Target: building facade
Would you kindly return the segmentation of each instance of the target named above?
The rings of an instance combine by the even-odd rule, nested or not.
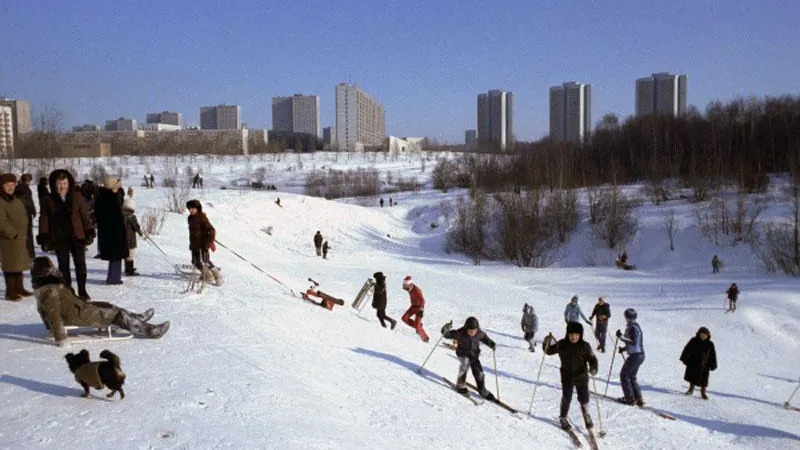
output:
[[[491,90],[487,93],[479,94],[477,102],[477,141],[483,145],[490,145],[502,150],[512,147],[515,140],[514,135],[514,120],[513,93],[500,90]]]
[[[0,98],[0,106],[6,106],[11,108],[14,135],[17,139],[23,135],[32,131],[33,127],[30,104],[29,101],[6,98]]]
[[[554,86],[549,89],[549,138],[558,141],[581,142],[588,137],[591,132],[592,89],[590,84],[585,84],[573,82],[566,82],[559,86]]]
[[[467,147],[473,147],[477,139],[477,130],[475,129],[467,129],[469,130],[465,130],[465,142],[464,142]]]
[[[336,143],[336,132],[335,127],[326,127],[322,129],[323,148],[326,150],[331,150]]]
[[[336,126],[335,137],[338,151],[362,151],[369,148],[382,148],[385,137],[385,114],[383,106],[376,101],[356,85],[341,82],[336,88]]]
[[[636,80],[635,91],[635,116],[658,115],[668,115],[679,116],[685,114],[687,110],[687,101],[688,79],[686,75],[675,75],[665,72],[655,73],[650,76]]]
[[[240,107],[237,105],[219,105],[211,106],[201,107],[200,114],[200,128],[203,130],[237,130],[241,129]]]
[[[291,97],[273,97],[272,102],[272,116],[273,118],[272,129],[277,132],[300,133],[320,137],[320,117],[319,96],[296,94]]]
[[[135,119],[125,118],[119,117],[121,118],[110,120],[105,121],[104,131],[133,131],[137,130],[137,122]]]
[[[164,112],[152,113],[148,113],[146,117],[146,124],[162,124],[175,126],[182,127],[182,114],[177,112],[163,111]]]
[[[0,156],[7,157],[5,156],[13,155],[14,145],[14,132],[13,113],[11,107],[2,105],[0,105]]]
[[[101,131],[101,127],[97,125],[93,124],[85,124],[83,125],[73,126],[72,129],[73,132],[80,132]]]

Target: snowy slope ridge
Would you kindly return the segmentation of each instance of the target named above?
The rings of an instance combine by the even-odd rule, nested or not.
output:
[[[328,312],[291,296],[285,288],[220,246],[212,259],[223,268],[226,284],[199,294],[181,294],[182,282],[172,271],[171,264],[189,262],[186,215],[168,214],[163,231],[152,239],[166,252],[168,258],[140,239],[136,265],[142,275],[117,286],[104,285],[105,262],[89,259],[90,295],[134,310],[157,309],[153,321],[172,320],[171,330],[162,340],[129,340],[59,348],[39,342],[46,334],[31,298],[18,303],[0,301],[0,448],[160,448],[380,449],[463,448],[468,445],[475,449],[572,448],[568,436],[553,426],[561,396],[557,356],[546,358],[531,417],[516,417],[489,403],[476,407],[448,389],[438,377],[456,378],[456,361],[452,352],[438,347],[420,376],[416,371],[439,335],[439,328],[451,318],[459,327],[470,314],[478,317],[482,327],[498,344],[494,370],[491,350],[484,348],[481,357],[491,391],[499,383],[501,399],[526,412],[542,354],[526,352],[519,325],[523,303],[533,303],[540,318],[539,340],[548,332],[563,336],[563,307],[574,293],[587,316],[600,294],[612,305],[611,332],[623,326],[622,310],[637,307],[645,336],[646,359],[639,376],[647,403],[678,418],[671,422],[645,411],[601,401],[602,422],[608,433],[600,448],[799,448],[798,412],[781,408],[800,376],[800,305],[797,280],[763,275],[745,246],[718,249],[703,239],[691,222],[691,207],[675,205],[679,226],[675,252],[670,252],[659,220],[659,210],[647,204],[638,210],[643,228],[627,249],[640,271],[624,272],[600,263],[607,255],[583,223],[554,269],[521,269],[501,262],[472,266],[466,258],[442,252],[443,227],[431,228],[429,223],[441,220],[440,201],[457,196],[429,191],[394,194],[398,207],[363,207],[352,201],[328,201],[293,193],[220,190],[215,187],[237,176],[224,167],[206,174],[206,191],[196,193],[217,230],[219,241],[297,292],[306,289],[308,276],[320,281],[322,289],[347,303]],[[366,278],[379,269],[388,275],[388,315],[399,320],[409,301],[399,283],[410,273],[427,297],[424,322],[432,341],[425,345],[403,322],[393,331],[381,328],[369,303],[359,316],[348,306]],[[118,353],[127,376],[125,400],[108,400],[97,390],[91,399],[83,399],[62,355],[86,347],[96,360],[104,347]],[[717,349],[719,369],[711,374],[709,401],[684,397],[683,367],[677,359],[684,345],[701,324],[710,328]],[[723,313],[724,290],[735,280],[743,291],[736,314]],[[136,190],[139,213],[163,203],[163,190]],[[328,261],[315,257],[311,236],[319,229],[332,245]],[[601,354],[597,388],[604,391],[612,352]],[[419,173],[419,165],[388,160],[385,165],[400,174]],[[621,396],[618,380],[621,361],[617,356],[608,393]],[[722,274],[712,276],[709,261],[718,252],[726,264]],[[280,187],[295,175],[276,164],[274,175]],[[597,248],[597,267],[585,267],[587,248]],[[144,168],[133,165],[126,180],[135,185]],[[303,166],[330,164],[319,156]],[[570,417],[580,425],[576,399]],[[281,163],[298,165],[292,156]],[[283,208],[273,202],[280,195]],[[584,338],[596,345],[588,331]]]

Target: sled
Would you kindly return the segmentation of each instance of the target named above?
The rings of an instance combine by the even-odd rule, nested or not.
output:
[[[364,300],[370,291],[371,292],[373,290],[376,283],[372,278],[368,278],[358,293],[353,302],[352,305],[353,308],[359,311],[363,308],[363,304]]]
[[[133,334],[126,330],[121,329],[114,326],[104,327],[64,326],[67,333],[67,343],[72,344],[84,344],[98,342],[104,342],[121,340],[125,340],[133,338]],[[50,337],[48,332],[49,342],[55,344],[55,341]]]
[[[332,296],[318,289],[319,283],[310,278],[307,279],[313,284],[300,296],[305,300],[314,304],[325,308],[329,310],[333,309],[334,305],[338,305],[341,306],[345,304],[343,300]]]

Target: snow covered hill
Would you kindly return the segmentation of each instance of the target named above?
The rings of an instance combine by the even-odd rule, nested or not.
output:
[[[439,336],[439,328],[451,318],[459,327],[470,314],[479,318],[482,328],[498,343],[495,369],[491,349],[481,353],[488,387],[513,406],[527,413],[542,352],[528,353],[519,325],[523,303],[534,304],[540,319],[540,340],[549,331],[563,337],[563,307],[576,293],[587,316],[598,296],[604,296],[612,308],[610,331],[623,327],[622,311],[630,306],[639,310],[647,358],[638,376],[648,404],[678,418],[672,422],[638,409],[600,400],[602,424],[608,434],[600,448],[706,448],[797,449],[800,445],[799,413],[781,407],[800,377],[800,305],[798,280],[763,274],[746,246],[718,249],[703,239],[691,220],[691,206],[675,205],[678,222],[675,251],[670,253],[659,210],[648,203],[637,211],[642,228],[627,250],[639,271],[621,271],[609,266],[612,253],[599,247],[583,223],[553,269],[522,269],[501,262],[471,266],[467,258],[442,251],[444,227],[429,226],[442,221],[441,202],[460,194],[428,191],[392,194],[399,206],[382,208],[354,200],[332,201],[301,195],[300,177],[313,166],[370,167],[427,180],[432,164],[422,173],[419,160],[356,157],[334,161],[330,154],[284,156],[283,161],[217,161],[196,163],[206,177],[206,190],[192,193],[201,200],[222,244],[211,258],[224,269],[225,284],[197,294],[180,294],[184,284],[171,267],[189,260],[186,215],[168,214],[162,233],[152,238],[168,257],[140,239],[136,262],[141,275],[118,286],[105,286],[105,262],[89,259],[89,292],[95,300],[108,300],[133,310],[156,309],[155,321],[172,320],[171,331],[161,340],[131,340],[58,347],[40,342],[47,336],[31,298],[18,303],[0,301],[0,448],[89,448],[450,449],[572,448],[569,437],[553,425],[561,397],[557,356],[546,358],[531,417],[515,416],[489,403],[476,407],[447,388],[439,376],[456,377],[457,362],[452,351],[438,347],[420,375],[416,371]],[[359,315],[348,306],[364,281],[377,270],[388,274],[388,315],[398,320],[408,305],[408,296],[400,287],[403,276],[411,274],[426,296],[425,327],[433,339],[426,345],[402,322],[392,331],[380,327],[369,303]],[[118,353],[127,376],[125,400],[108,400],[97,390],[91,399],[83,399],[63,356],[86,347],[95,359],[104,347]],[[711,374],[708,401],[685,397],[680,350],[701,325],[709,327],[716,346],[720,369]],[[280,193],[218,189],[262,164],[272,164],[266,182],[278,184]],[[307,288],[306,277],[315,278],[326,292],[345,299],[345,306],[328,311],[295,298],[284,286],[298,292]],[[135,188],[139,214],[164,202],[164,189]],[[736,314],[723,313],[724,290],[735,281],[742,291]],[[311,237],[319,229],[332,245],[328,260],[316,258]],[[136,186],[150,163],[127,163],[125,185]],[[603,391],[613,353],[601,354],[597,388]],[[621,359],[616,357],[608,393],[621,396],[618,378]],[[717,252],[727,264],[721,274],[711,275],[710,257]],[[577,425],[579,407],[574,399],[570,415]],[[596,267],[585,266],[588,252],[595,254]],[[591,405],[596,427],[600,427],[594,398]],[[778,204],[767,213],[782,214]]]

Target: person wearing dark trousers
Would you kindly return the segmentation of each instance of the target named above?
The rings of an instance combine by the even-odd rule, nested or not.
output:
[[[710,372],[716,370],[717,366],[717,362],[715,346],[711,339],[710,330],[706,327],[700,327],[695,336],[687,343],[680,356],[680,360],[686,367],[685,369],[684,380],[689,382],[689,387],[685,394],[689,396],[693,394],[695,386],[700,386],[701,399],[708,400],[706,389],[710,378]]]
[[[93,222],[90,217],[88,207],[81,195],[74,192],[74,180],[70,172],[62,169],[56,169],[49,176],[50,192],[40,199],[39,232],[36,239],[44,252],[52,250],[56,252],[58,267],[67,285],[71,287],[70,255],[74,263],[79,297],[85,300],[91,299],[86,290],[87,273],[86,260],[86,248],[94,240],[95,232]]]
[[[192,264],[198,269],[206,281],[212,281],[219,285],[222,283],[222,277],[217,267],[211,262],[209,251],[216,251],[216,246],[215,241],[216,231],[206,215],[202,210],[202,205],[198,199],[187,201],[186,205],[189,212],[189,216],[187,220],[189,229],[189,235]]]
[[[377,310],[377,317],[379,320],[382,327],[386,328],[385,321],[389,321],[391,330],[395,329],[397,322],[390,317],[386,316],[387,297],[386,280],[385,275],[381,272],[377,272],[372,275],[376,281],[373,293],[372,307]]]
[[[494,351],[497,344],[484,332],[480,329],[478,320],[474,317],[468,317],[465,322],[464,326],[456,330],[452,330],[452,320],[444,325],[441,330],[443,338],[457,340],[456,354],[459,364],[458,374],[456,384],[456,391],[462,394],[467,394],[466,379],[467,373],[470,369],[480,396],[490,401],[495,401],[495,396],[485,387],[485,375],[479,358],[480,354],[480,342]]]
[[[596,338],[598,342],[597,350],[605,354],[605,348],[608,324],[608,321],[611,315],[610,310],[610,305],[600,296],[589,318],[591,320],[596,317],[594,332]]]
[[[627,308],[624,313],[627,324],[625,333],[618,329],[615,336],[627,345],[618,349],[619,353],[627,352],[628,356],[623,365],[620,374],[620,382],[624,396],[618,399],[620,403],[631,405],[643,406],[644,404],[640,387],[637,380],[638,370],[645,360],[645,355],[643,345],[643,334],[641,328],[637,322],[638,315],[635,309]]]
[[[30,186],[32,178],[31,174],[26,173],[21,176],[20,180],[15,189],[14,194],[21,201],[25,208],[28,219],[28,223],[26,237],[26,244],[31,260],[35,257],[35,253],[33,235],[33,220],[37,214],[36,208],[33,199],[33,195]]]
[[[324,242],[322,248],[322,255],[323,259],[327,259],[327,255],[330,248],[330,247],[327,240],[325,241]]]
[[[739,291],[738,287],[737,287],[736,283],[732,283],[728,290],[726,291],[728,302],[728,311],[734,312],[736,309],[736,304],[738,299]]]
[[[112,285],[122,284],[122,261],[129,256],[129,251],[122,207],[124,193],[118,178],[111,176],[106,179],[104,187],[98,189],[95,201],[95,211],[98,233],[98,247],[101,258],[109,262],[106,283]]]
[[[313,238],[313,242],[316,250],[316,255],[318,256],[322,256],[322,252],[323,236],[322,236],[320,231],[318,230],[314,236]]]

